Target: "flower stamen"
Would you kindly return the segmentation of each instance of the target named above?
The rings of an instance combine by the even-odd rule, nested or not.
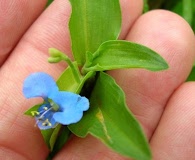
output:
[[[46,113],[47,113],[54,108],[50,107],[50,108],[46,110],[46,111],[41,114],[39,118],[42,119]],[[46,108],[47,108],[47,107],[46,106]],[[45,109],[44,108],[44,110],[45,110]]]
[[[50,102],[51,107],[52,105],[51,109],[52,107],[54,111],[56,111],[60,108],[59,107],[56,103],[52,102]]]
[[[52,126],[52,125],[47,118],[42,124],[44,126]]]
[[[34,116],[32,117],[40,115],[40,112],[36,111],[31,111],[31,115]]]
[[[43,108],[45,111],[48,110],[48,107],[43,107]]]
[[[49,111],[53,109],[51,106],[48,110],[48,107],[43,107],[43,110],[39,112],[35,111],[34,112],[40,113],[38,114],[37,115],[37,119],[35,125],[36,127],[38,125],[39,121],[43,121],[44,119],[44,115],[49,112]],[[42,124],[44,126],[52,126],[52,125],[47,118]],[[42,113],[41,115],[39,114]],[[41,116],[38,116],[39,115]]]

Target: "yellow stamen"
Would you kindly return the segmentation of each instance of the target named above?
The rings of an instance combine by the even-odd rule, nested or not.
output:
[[[31,115],[34,116],[36,116],[40,114],[39,112],[35,111],[31,111]]]
[[[42,124],[44,126],[52,126],[52,125],[47,118]]]
[[[48,107],[43,107],[44,110],[48,110]]]

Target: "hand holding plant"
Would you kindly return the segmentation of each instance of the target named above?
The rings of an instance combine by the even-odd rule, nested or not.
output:
[[[195,143],[193,133],[194,115],[193,110],[194,102],[192,97],[195,91],[194,83],[183,84],[190,71],[190,68],[193,63],[194,55],[194,37],[192,32],[184,21],[177,16],[171,13],[163,11],[154,11],[141,16],[141,2],[137,1],[136,2],[129,1],[129,3],[121,1],[123,17],[122,21],[123,23],[120,38],[126,40],[140,43],[152,48],[162,55],[169,63],[170,69],[163,72],[151,72],[144,70],[133,69],[129,70],[121,70],[109,71],[109,74],[113,76],[120,86],[124,89],[128,106],[138,119],[142,125],[151,143],[154,158],[159,159],[166,158],[166,155],[161,156],[160,152],[166,153],[174,158],[181,157],[192,159],[194,158],[193,152],[187,152],[183,149],[177,153],[172,153],[169,147],[178,147],[190,149]],[[6,21],[4,22],[13,29],[8,34],[6,29],[7,25],[3,26],[5,37],[4,41],[0,43],[2,47],[2,53],[8,53],[4,47],[6,43],[10,45],[10,55],[1,68],[1,78],[0,89],[2,94],[0,98],[1,108],[0,112],[2,117],[0,121],[2,134],[0,140],[2,148],[1,157],[5,155],[9,158],[14,157],[17,159],[45,159],[48,151],[37,128],[34,128],[33,121],[27,117],[20,116],[27,109],[29,105],[34,105],[37,100],[28,101],[24,99],[20,92],[25,78],[30,73],[39,71],[43,71],[49,73],[57,78],[64,68],[64,63],[60,63],[55,65],[48,64],[45,60],[47,51],[51,46],[71,55],[69,34],[68,29],[68,23],[70,8],[68,1],[61,1],[56,1],[40,15],[42,2],[32,2],[36,9],[32,12],[27,9],[28,5],[21,9],[25,13],[31,17],[30,21],[33,22],[36,16],[40,14],[39,17],[26,33],[25,31],[31,22],[24,21],[20,24],[24,27],[15,28],[15,23],[11,24]],[[69,159],[73,158],[82,159],[102,159],[106,157],[119,159],[121,156],[111,151],[100,142],[88,135],[87,138],[83,139],[73,137],[69,142],[55,158],[58,159]],[[11,46],[13,46],[19,41],[13,52]],[[7,14],[9,19],[13,15]],[[178,146],[178,140],[182,145]],[[187,143],[188,138],[192,139]],[[20,39],[23,33],[24,37]],[[187,125],[183,123],[184,119]]]

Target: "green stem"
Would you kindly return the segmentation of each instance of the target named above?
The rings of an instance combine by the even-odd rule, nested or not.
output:
[[[51,63],[57,63],[61,61],[62,60],[64,60],[67,64],[68,62],[68,64],[71,69],[75,79],[79,84],[81,81],[80,74],[81,76],[81,74],[77,66],[74,65],[74,64],[69,57],[62,52],[54,48],[49,48],[49,52],[50,56],[48,59],[48,62]]]
[[[69,57],[63,54],[64,55],[61,55],[62,60],[66,61],[72,70],[73,75],[74,75],[75,79],[79,84],[81,81],[80,76],[79,78],[80,73],[78,69],[79,68],[76,68],[72,61],[71,61]]]

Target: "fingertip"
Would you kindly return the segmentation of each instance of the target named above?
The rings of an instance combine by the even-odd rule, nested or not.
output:
[[[157,128],[151,140],[151,147],[153,151],[153,155],[154,159],[177,159],[181,160],[186,159],[193,159],[195,158],[195,154],[193,150],[195,143],[195,126],[194,128],[195,121],[194,116],[195,118],[195,112],[194,107],[195,101],[194,97],[195,93],[195,82],[187,82],[180,86],[174,93],[167,104],[165,112],[164,112]]]

